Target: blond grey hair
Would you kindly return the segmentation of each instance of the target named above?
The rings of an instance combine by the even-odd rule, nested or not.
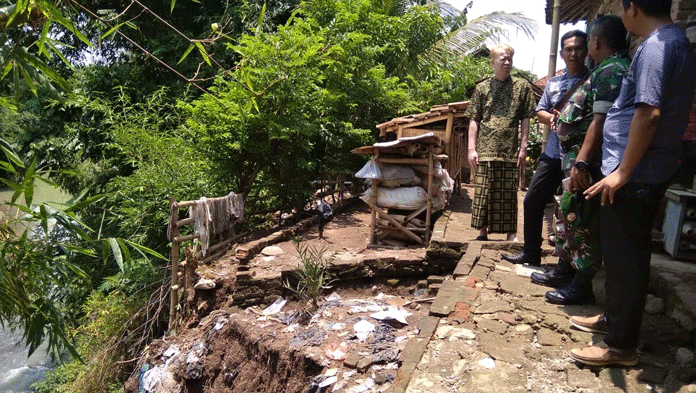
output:
[[[511,57],[514,56],[515,50],[510,45],[504,44],[498,44],[490,49],[490,58],[493,59],[499,54],[504,52],[510,55]]]

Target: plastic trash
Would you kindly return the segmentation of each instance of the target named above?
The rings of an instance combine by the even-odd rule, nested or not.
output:
[[[287,300],[283,298],[278,298],[277,300],[265,309],[263,310],[262,314],[267,316],[270,315],[277,314],[287,302]]]
[[[404,325],[408,325],[406,318],[407,316],[412,315],[405,310],[390,306],[387,310],[374,313],[369,316],[382,321],[388,321],[393,320],[398,322]]]
[[[375,329],[375,325],[374,325],[366,320],[362,320],[355,324],[353,328],[356,336],[361,342],[365,340],[369,335]]]
[[[391,208],[414,210],[423,206],[427,201],[427,191],[421,187],[415,186],[416,187],[382,188],[378,188],[377,201],[377,206]],[[372,202],[373,187],[369,187],[360,198],[366,202]]]
[[[378,179],[382,177],[381,171],[378,165],[374,159],[369,160],[355,175],[355,177],[359,178],[372,179]]]
[[[494,359],[490,358],[486,358],[482,359],[477,363],[487,369],[490,369],[495,368],[495,363]]]
[[[347,347],[345,343],[341,343],[340,345],[334,344],[330,344],[325,347],[325,353],[326,357],[332,360],[341,361],[345,360],[347,353],[346,354]]]

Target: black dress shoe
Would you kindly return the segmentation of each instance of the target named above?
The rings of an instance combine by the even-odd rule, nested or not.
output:
[[[570,284],[564,288],[546,292],[545,297],[549,303],[565,305],[569,305],[592,304],[596,302],[592,288],[591,277],[580,277],[580,274],[576,274]]]
[[[503,259],[510,262],[514,264],[527,264],[531,266],[540,266],[541,262],[541,257],[531,257],[523,252],[515,255],[502,255]]]
[[[531,278],[531,282],[536,284],[556,288],[564,288],[568,286],[572,280],[575,274],[575,272],[571,266],[569,261],[560,261],[553,270],[545,273],[533,272],[530,277]]]

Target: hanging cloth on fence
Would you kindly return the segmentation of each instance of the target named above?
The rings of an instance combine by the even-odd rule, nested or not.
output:
[[[190,212],[190,216],[193,216],[194,220],[194,226],[195,232],[199,234],[199,238],[201,245],[201,251],[203,256],[205,256],[208,247],[211,234],[211,222],[212,222],[210,209],[207,198],[203,197],[196,201],[196,205],[191,207]]]

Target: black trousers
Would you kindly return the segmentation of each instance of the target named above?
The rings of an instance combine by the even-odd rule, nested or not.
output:
[[[606,273],[605,285],[607,302],[605,315],[609,326],[609,332],[604,341],[611,347],[621,349],[637,349],[642,317],[648,291],[651,253],[651,236],[652,226],[657,210],[659,202],[664,195],[668,184],[643,184],[630,181],[615,193],[613,204],[606,203],[601,209],[601,226],[602,248]]]
[[[535,258],[541,255],[542,233],[545,207],[561,184],[562,177],[561,160],[552,158],[542,153],[539,159],[539,164],[534,173],[524,200],[524,253]]]

